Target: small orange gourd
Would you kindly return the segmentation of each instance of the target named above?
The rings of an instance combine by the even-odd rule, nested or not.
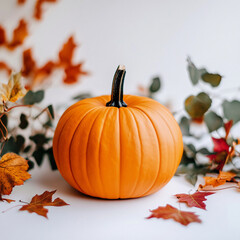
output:
[[[60,172],[67,182],[76,189],[85,194],[96,197],[110,199],[136,198],[148,195],[157,191],[165,185],[173,176],[180,162],[183,150],[182,134],[176,121],[170,112],[162,105],[158,102],[146,97],[127,95],[123,95],[123,84],[126,71],[124,66],[120,65],[115,73],[112,86],[112,92],[111,96],[102,96],[81,100],[67,109],[60,119],[56,129],[53,141],[53,149],[56,163]]]

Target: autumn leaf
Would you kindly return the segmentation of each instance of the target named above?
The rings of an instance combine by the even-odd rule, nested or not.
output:
[[[69,66],[66,68],[65,69],[65,78],[63,79],[64,83],[68,84],[72,84],[77,82],[80,75],[85,75],[89,74],[87,72],[82,70],[82,64],[76,64],[78,65],[73,65]]]
[[[70,36],[66,43],[64,43],[62,48],[59,52],[59,63],[63,65],[72,65],[72,60],[75,48],[77,47],[77,45],[74,40],[73,36]]]
[[[6,46],[11,50],[15,49],[15,48],[23,43],[25,39],[28,35],[27,24],[24,19],[22,19],[19,21],[19,25],[16,28],[13,33],[13,37],[11,42]]]
[[[26,3],[26,0],[17,0],[17,3],[18,5],[22,5]]]
[[[0,194],[0,201],[5,201],[9,203],[14,202],[15,202],[15,200],[3,198],[2,197]]]
[[[41,20],[42,19],[43,7],[42,5],[46,2],[47,3],[54,3],[58,1],[56,0],[37,0],[35,5],[34,14],[34,18],[38,20]]]
[[[8,83],[9,84],[2,84],[0,88],[0,101],[3,103],[5,103],[9,101],[11,102],[15,102],[19,99],[23,97],[24,97],[27,92],[25,88],[22,86],[21,81],[21,73],[12,73],[10,77]]]
[[[226,172],[220,171],[218,176],[216,177],[204,177],[205,181],[205,185],[199,185],[199,189],[202,190],[206,189],[207,185],[208,186],[216,187],[224,184],[227,182],[229,182],[233,180],[233,178],[237,175],[234,173],[230,172]]]
[[[12,188],[17,185],[21,185],[23,184],[25,180],[29,179],[31,176],[27,171],[29,166],[28,165],[27,160],[26,160],[20,156],[14,153],[5,153],[7,154],[3,155],[0,161],[0,196],[3,195],[8,195],[12,192]]]
[[[206,210],[206,203],[205,205],[204,201],[208,200],[205,198],[206,196],[214,194],[213,192],[200,192],[198,191],[193,194],[179,194],[173,195],[177,197],[179,202],[186,202],[186,204],[190,207],[195,207]]]
[[[21,71],[23,75],[24,76],[28,77],[29,75],[33,74],[33,73],[35,69],[36,65],[35,61],[32,56],[32,52],[31,48],[24,50],[22,57],[23,65],[23,66]]]
[[[8,75],[10,75],[12,70],[11,69],[5,62],[0,61],[0,70],[5,70],[6,71]]]
[[[0,46],[5,44],[6,42],[6,35],[5,30],[0,24]]]
[[[158,207],[157,209],[151,210],[150,211],[152,214],[146,219],[155,218],[172,219],[186,226],[192,222],[196,222],[201,223],[201,221],[196,214],[192,212],[182,211],[175,208],[168,204],[164,207]]]
[[[57,191],[56,190],[49,192],[50,191],[45,191],[43,194],[39,195],[36,194],[32,199],[30,203],[23,206],[18,210],[23,211],[25,210],[31,213],[35,212],[37,214],[47,218],[48,209],[45,208],[45,206],[56,206],[54,207],[69,205],[61,199],[60,198],[56,198],[53,202],[52,199],[52,195]]]

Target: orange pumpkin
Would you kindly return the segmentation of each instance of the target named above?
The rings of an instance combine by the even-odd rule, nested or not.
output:
[[[81,192],[88,195],[101,198],[114,199],[135,198],[148,195],[157,191],[165,185],[173,176],[180,162],[183,150],[183,145],[181,131],[176,121],[170,112],[162,105],[156,101],[149,98],[129,95],[123,95],[123,83],[125,75],[125,67],[120,65],[117,70],[114,77],[112,87],[112,96],[103,96],[86,99],[80,101],[68,108],[60,119],[56,129],[53,141],[53,147],[56,163],[61,174],[69,184]]]

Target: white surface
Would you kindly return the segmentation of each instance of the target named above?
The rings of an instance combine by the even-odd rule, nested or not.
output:
[[[40,194],[46,190],[50,191],[58,189],[53,198],[60,197],[71,205],[62,207],[49,207],[48,220],[33,213],[23,212],[19,212],[17,207],[0,215],[1,231],[1,239],[23,239],[28,240],[37,239],[56,239],[63,240],[67,239],[78,240],[92,240],[99,239],[103,240],[122,239],[126,240],[130,239],[139,240],[149,239],[153,240],[162,239],[174,240],[179,239],[191,240],[196,239],[240,239],[239,226],[238,219],[240,214],[239,201],[239,192],[235,191],[231,189],[219,192],[214,195],[208,197],[207,204],[207,211],[195,208],[189,208],[184,204],[180,204],[181,210],[188,211],[193,211],[197,213],[203,221],[201,224],[193,223],[185,227],[171,220],[153,219],[144,219],[150,215],[149,209],[152,209],[169,204],[179,208],[177,200],[173,195],[179,193],[187,193],[194,188],[183,179],[179,177],[174,177],[167,186],[155,194],[142,198],[126,200],[103,200],[85,196],[77,192],[66,183],[58,172],[52,172],[49,167],[46,161],[42,168],[31,171],[32,179],[28,181],[22,187],[16,187],[10,197],[14,199],[19,199],[29,202],[34,194]],[[2,202],[0,206],[0,211],[5,210],[14,205],[18,205],[18,203],[7,204]]]
[[[189,54],[198,66],[206,65],[210,71],[217,71],[226,76],[220,88],[231,88],[239,85],[240,16],[239,11],[240,3],[236,0],[223,1],[219,0],[167,0],[163,1],[155,0],[142,1],[138,0],[113,0],[89,1],[59,0],[59,4],[46,4],[46,11],[41,22],[34,22],[31,18],[33,1],[28,0],[27,6],[15,7],[15,0],[0,0],[0,21],[4,26],[8,26],[10,35],[11,31],[17,24],[18,19],[24,16],[30,22],[31,35],[21,48],[34,47],[34,54],[41,64],[54,57],[62,44],[70,34],[74,33],[81,46],[76,53],[75,60],[85,60],[85,69],[90,71],[91,75],[84,78],[80,84],[73,87],[62,86],[58,75],[47,93],[48,101],[57,104],[68,101],[69,97],[76,93],[90,91],[94,94],[105,94],[110,92],[112,77],[117,64],[126,64],[127,70],[125,93],[135,93],[138,84],[147,85],[153,75],[160,74],[163,79],[163,89],[158,96],[159,100],[165,102],[169,100],[173,101],[173,109],[181,109],[183,100],[187,95],[198,90],[193,89],[189,81],[186,70],[186,58]],[[179,193],[187,193],[193,187],[180,178],[175,178],[164,188],[154,195],[139,199],[115,201],[102,200],[86,197],[73,190],[63,179],[58,172],[52,172],[46,162],[41,168],[31,171],[32,177],[24,186],[14,188],[10,198],[29,201],[36,193],[40,194],[44,191],[57,189],[56,197],[62,197],[70,206],[58,208],[49,208],[49,221],[35,214],[30,214],[26,212],[18,212],[17,208],[0,215],[1,239],[83,239],[170,239],[240,239],[239,225],[238,221],[240,214],[239,202],[240,194],[232,189],[220,192],[208,197],[207,206],[208,211],[197,209],[189,209],[182,203],[180,209],[193,211],[200,215],[203,224],[192,223],[187,228],[170,220],[145,219],[149,214],[148,210],[168,204],[179,207],[177,202],[173,195]],[[0,60],[7,58],[10,65],[16,70],[20,69],[20,50],[10,54],[5,49],[0,49]],[[0,212],[15,204],[0,203]]]

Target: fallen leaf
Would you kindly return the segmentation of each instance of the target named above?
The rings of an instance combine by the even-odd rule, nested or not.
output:
[[[18,46],[22,44],[25,39],[28,35],[27,24],[24,19],[21,19],[19,22],[18,26],[16,28],[13,33],[13,37],[11,42],[9,43],[8,43],[7,47],[11,50],[15,49]]]
[[[15,202],[15,200],[3,198],[2,197],[0,194],[0,201],[5,201],[9,203],[14,202]]]
[[[233,124],[233,120],[231,120],[227,122],[224,124],[225,133],[226,132],[225,138],[226,140],[230,132],[231,128]]]
[[[45,208],[45,206],[56,206],[54,207],[69,205],[61,199],[60,198],[56,198],[53,202],[52,199],[52,195],[57,191],[56,190],[49,192],[50,191],[45,191],[43,194],[39,195],[36,194],[32,199],[30,203],[23,206],[18,210],[23,211],[25,210],[31,213],[35,212],[37,214],[47,218],[48,209]]]
[[[182,211],[175,208],[168,204],[164,207],[158,207],[157,209],[151,210],[150,211],[152,214],[146,219],[155,218],[172,219],[180,223],[185,226],[192,222],[196,222],[201,223],[201,221],[196,214],[192,212]]]
[[[29,166],[28,165],[27,160],[26,160],[20,156],[14,153],[5,153],[7,154],[3,155],[0,161],[0,195],[8,195],[11,193],[14,186],[23,184],[25,180],[29,179],[31,176],[27,171]]]
[[[179,194],[173,195],[177,197],[179,202],[186,202],[186,204],[190,207],[195,207],[200,208],[206,210],[206,203],[205,205],[204,201],[208,200],[205,198],[206,196],[214,194],[213,192],[200,192],[198,191],[193,194]]]
[[[218,176],[216,177],[204,177],[205,181],[205,185],[199,185],[200,189],[204,189],[205,187],[210,186],[216,187],[224,184],[227,182],[229,182],[233,180],[233,178],[237,175],[234,173],[230,172],[226,172],[220,171]]]
[[[50,3],[54,3],[58,1],[56,0],[37,0],[35,4],[34,14],[34,18],[38,20],[41,20],[42,19],[43,7],[42,5],[46,2]]]
[[[75,48],[77,47],[77,45],[74,40],[74,37],[72,36],[70,36],[67,41],[67,42],[63,44],[62,48],[59,52],[59,63],[62,65],[72,65],[72,60]]]
[[[4,101],[5,103],[9,101],[11,102],[15,102],[19,99],[23,97],[24,97],[27,92],[25,88],[22,86],[21,79],[21,73],[12,73],[10,77],[8,83],[9,84],[2,84],[0,88],[0,100],[3,104]]]

